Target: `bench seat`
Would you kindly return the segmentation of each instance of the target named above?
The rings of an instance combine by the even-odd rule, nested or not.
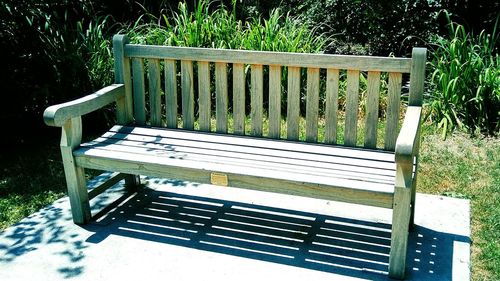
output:
[[[115,126],[94,141],[83,144],[73,152],[77,165],[87,168],[113,170],[117,172],[153,176],[179,178],[201,183],[213,183],[212,173],[220,174],[227,179],[226,185],[261,190],[269,190],[290,194],[301,195],[388,208],[392,208],[396,168],[394,152],[347,148],[327,145],[266,139],[244,136],[185,131],[177,129]]]

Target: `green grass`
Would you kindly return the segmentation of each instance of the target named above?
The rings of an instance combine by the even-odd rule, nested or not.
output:
[[[473,280],[500,280],[500,138],[486,138],[482,139],[472,138],[462,133],[453,133],[446,141],[436,134],[426,132],[423,137],[421,152],[421,161],[418,188],[418,192],[444,195],[470,199],[472,216],[471,222],[472,234],[472,274]]]
[[[432,125],[426,124],[423,128],[423,137],[421,149],[421,164],[419,174],[418,192],[457,197],[470,199],[472,207],[472,280],[500,280],[500,139],[490,138],[479,139],[470,137],[464,133],[455,133],[443,140]],[[4,229],[26,216],[51,203],[65,194],[65,182],[57,142],[51,144],[34,146],[24,146],[8,154],[0,154],[0,230]],[[319,140],[324,139],[324,127],[319,125]],[[339,142],[343,142],[341,129],[338,133]],[[267,131],[267,122],[264,122],[264,135]],[[385,127],[379,126],[380,137]],[[250,129],[250,120],[247,120],[246,129]],[[302,119],[300,125],[303,130],[305,123]],[[285,128],[283,121],[282,131],[284,136]],[[357,143],[362,144],[361,136]],[[230,121],[229,131],[232,130]]]
[[[43,207],[51,203],[64,195],[65,189],[64,174],[62,168],[62,163],[60,159],[58,146],[55,142],[53,145],[45,145],[37,146],[23,145],[16,148],[10,152],[0,154],[0,230],[4,229]]]

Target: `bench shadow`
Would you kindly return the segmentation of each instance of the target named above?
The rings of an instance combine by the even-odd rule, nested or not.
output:
[[[287,209],[154,190],[145,188],[109,213],[84,228],[94,233],[85,242],[98,244],[112,234],[121,236],[247,258],[293,266],[354,277],[365,278],[372,280],[387,280],[391,229],[390,224],[365,221],[310,213]],[[440,232],[417,226],[410,236],[407,263],[407,278],[417,278],[421,280],[452,280],[453,241],[468,242],[468,238]]]

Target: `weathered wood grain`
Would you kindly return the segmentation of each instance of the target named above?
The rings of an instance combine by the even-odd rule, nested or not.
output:
[[[319,102],[319,68],[307,68],[307,86],[306,109],[306,141],[311,142],[317,142],[318,134],[318,124]]]
[[[124,46],[130,42],[127,36],[118,34],[118,35],[113,36],[113,54],[114,60],[115,82],[117,84],[124,84],[125,90],[123,105],[117,104],[117,113],[116,111],[117,118],[117,122],[124,125],[129,123],[133,121],[133,109],[132,86],[130,58],[125,56],[124,51]]]
[[[192,130],[194,129],[194,87],[193,66],[192,61],[183,60],[181,63],[181,77],[182,99],[182,113],[183,129]]]
[[[44,112],[43,118],[45,123],[50,126],[54,126],[61,127],[65,124],[67,120],[87,114],[103,107],[123,97],[124,95],[124,84],[113,84],[102,89],[94,93],[72,101],[48,107]]]
[[[256,136],[262,136],[263,128],[263,65],[252,65],[251,68],[251,135]]]
[[[384,149],[393,151],[395,147],[398,129],[400,110],[401,97],[402,77],[402,73],[389,73],[388,93],[388,97],[386,119],[386,123],[384,145]]]
[[[79,224],[86,224],[90,219],[91,215],[86,183],[84,168],[76,164],[73,155],[73,151],[81,142],[82,134],[81,117],[68,119],[62,127],[62,133],[60,147],[68,190],[68,194],[70,202],[72,215],[74,223]]]
[[[288,67],[287,90],[287,140],[299,140],[299,128],[300,106],[300,68],[296,67]]]
[[[175,138],[183,140],[204,141],[223,144],[241,145],[247,147],[262,147],[273,150],[281,151],[278,153],[284,153],[296,151],[302,151],[314,157],[318,155],[342,156],[351,158],[370,159],[394,164],[395,159],[394,152],[389,152],[365,149],[355,149],[347,147],[297,142],[293,141],[283,141],[271,140],[246,136],[236,136],[228,137],[199,132],[195,133],[178,130],[168,129],[160,130],[138,127],[133,127],[115,126],[109,130],[112,134],[119,133],[130,133],[147,136],[156,136],[164,138]],[[389,166],[385,168],[391,169]]]
[[[214,143],[191,140],[165,139],[160,139],[154,142],[154,136],[144,136],[121,134],[114,136],[108,134],[88,144],[82,145],[82,147],[96,145],[99,143],[105,143],[106,148],[112,148],[114,144],[119,145],[123,143],[125,151],[132,152],[134,146],[140,148],[136,152],[141,153],[141,149],[146,149],[145,153],[149,153],[169,157],[173,155],[179,156],[183,159],[187,159],[193,157],[197,159],[204,158],[214,159],[219,157],[223,163],[236,162],[240,163],[252,160],[255,166],[263,165],[272,166],[295,165],[296,169],[306,171],[310,168],[314,167],[323,168],[331,168],[331,174],[340,174],[334,170],[342,170],[342,173],[358,173],[352,180],[361,180],[371,178],[384,179],[390,183],[394,183],[395,163],[391,163],[370,159],[357,159],[344,156],[321,155],[310,155],[304,152],[298,151],[287,151],[286,153],[265,148],[247,147],[241,147],[237,145]]]
[[[395,58],[368,56],[358,56],[338,55],[273,52],[266,52],[258,51],[197,48],[161,46],[151,46],[128,44],[125,47],[125,55],[131,57],[154,58],[164,58],[184,60],[219,62],[263,65],[275,65],[301,67],[326,68],[346,69],[366,71],[396,72],[409,73],[410,69],[411,60],[406,58]]]
[[[199,127],[201,131],[205,131],[209,132],[211,129],[211,104],[210,81],[210,70],[208,62],[198,62],[198,78],[199,100]]]
[[[144,125],[146,123],[145,100],[145,95],[144,72],[144,64],[142,58],[132,58],[132,76],[133,82],[134,116],[135,122],[140,125]]]
[[[210,183],[210,174],[214,172],[223,173],[227,175],[230,186],[282,193],[300,195],[309,197],[329,199],[346,202],[352,202],[388,208],[392,207],[392,187],[384,191],[368,190],[356,187],[356,183],[348,180],[334,180],[330,177],[312,176],[298,173],[267,171],[265,167],[257,168],[247,167],[243,169],[237,166],[220,163],[214,163],[208,164],[204,162],[186,160],[168,157],[160,157],[152,155],[142,155],[138,160],[135,153],[112,151],[97,149],[83,149],[75,152],[77,165],[98,169],[112,165],[113,169],[120,172],[137,173],[140,169],[142,174],[151,176],[176,177],[181,174],[183,179],[203,183]],[[332,189],[332,182],[339,186]],[[378,186],[374,183],[371,187]]]
[[[180,157],[184,159],[203,162],[217,162],[236,165],[244,165],[256,167],[266,166],[270,170],[280,170],[322,176],[327,175],[338,178],[394,185],[394,170],[384,169],[379,161],[373,160],[358,161],[348,158],[343,159],[336,157],[321,155],[322,161],[320,162],[304,152],[296,151],[287,156],[264,148],[253,148],[243,149],[236,145],[225,145],[207,142],[163,138],[158,140],[153,136],[148,136],[118,133],[113,135],[107,134],[88,143],[82,144],[82,147],[89,147],[143,154],[150,154],[165,157]]]
[[[427,48],[413,48],[412,55],[411,63],[410,84],[409,102],[407,103],[411,106],[421,106],[423,102],[423,96],[425,76],[425,69],[427,52]]]
[[[359,103],[359,77],[360,73],[356,70],[347,70],[347,79],[346,108],[345,112],[346,116],[345,118],[344,145],[349,146],[356,146],[357,134],[358,111]]]
[[[233,66],[233,111],[234,133],[240,135],[245,135],[245,116],[246,118],[245,109],[245,75],[244,64],[234,63]]]
[[[325,143],[332,144],[336,144],[337,140],[337,116],[338,102],[339,80],[339,69],[327,69],[326,87],[325,100],[326,98],[325,113]]]
[[[216,132],[221,133],[227,133],[228,119],[228,94],[227,71],[227,63],[216,62],[215,65],[216,92]]]
[[[405,275],[406,259],[408,236],[408,227],[410,212],[409,208],[411,195],[411,189],[405,187],[395,186],[394,200],[391,236],[391,244],[389,260],[389,277],[399,279],[404,279]]]
[[[280,138],[281,124],[281,66],[270,65],[269,68],[269,123],[269,133],[268,137],[278,139]]]
[[[157,59],[148,59],[148,67],[149,89],[150,114],[150,121],[152,126],[158,126],[156,127],[162,126],[161,113],[161,94],[160,61]]]
[[[397,163],[407,163],[407,165],[413,164],[414,159],[413,159],[416,155],[416,151],[418,139],[420,128],[420,124],[422,109],[420,106],[409,106],[406,113],[405,118],[397,139],[395,153],[395,158]]]
[[[368,71],[367,86],[367,92],[365,124],[365,129],[364,148],[376,148],[377,144],[378,115],[379,109],[380,80],[380,72]]]
[[[177,90],[177,79],[176,60],[165,60],[164,76],[165,82],[165,92],[166,114],[166,123],[168,128],[177,128],[177,115],[178,111]]]

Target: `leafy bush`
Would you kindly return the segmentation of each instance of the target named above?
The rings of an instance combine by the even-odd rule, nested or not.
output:
[[[73,99],[111,82],[113,78],[110,39],[113,29],[113,19],[109,16],[101,17],[97,15],[92,1],[67,0],[37,1],[26,1],[6,0],[0,2],[0,43],[5,57],[0,73],[0,91],[7,106],[0,112],[0,122],[13,125],[6,130],[17,133],[10,134],[15,142],[30,138],[44,128],[41,113],[49,105]],[[28,129],[20,130],[19,123],[11,122],[13,118],[28,125]]]
[[[393,52],[397,56],[411,54],[411,47],[418,45],[427,45],[432,34],[447,32],[446,23],[446,18],[439,13],[442,10],[447,10],[454,21],[465,25],[469,31],[477,33],[485,28],[490,33],[500,9],[500,2],[488,0],[484,1],[409,0],[389,0],[385,1],[371,0],[247,0],[238,2],[237,13],[239,18],[253,17],[265,14],[272,9],[278,7],[311,26],[317,27],[319,32],[324,34],[332,40],[325,51],[346,54],[365,54],[388,55]]]
[[[82,21],[77,21],[77,34],[80,36],[74,41],[79,47],[78,54],[83,57],[85,66],[88,76],[81,78],[88,79],[93,89],[97,89],[103,87],[112,83],[114,78],[114,71],[112,49],[109,31],[111,29],[112,24],[108,23],[111,20],[109,16],[98,17],[87,24],[87,25]]]
[[[368,0],[364,1],[353,0],[288,0],[283,2],[285,8],[310,26],[316,26],[320,32],[331,38],[333,42],[327,47],[328,52],[347,54],[365,54],[388,55],[392,53],[398,55],[407,53],[416,42],[421,42],[429,37],[431,33],[437,30],[435,18],[437,9],[435,1],[419,0],[415,1],[407,0],[392,0],[386,1]]]
[[[463,26],[453,22],[449,23],[449,38],[438,36],[434,37],[435,46],[431,63],[432,75],[430,80],[432,93],[430,99],[430,118],[442,131],[443,135],[455,128],[466,128],[470,133],[480,132],[489,135],[498,134],[500,127],[500,59],[497,46],[499,38],[496,28],[498,24],[498,19],[492,34],[487,33],[483,30],[478,36],[467,33]]]
[[[11,103],[7,114],[14,114],[29,113],[40,114],[44,107],[55,100],[59,101],[73,97],[76,89],[89,90],[89,82],[86,78],[85,61],[81,55],[83,50],[79,44],[78,35],[75,24],[81,16],[90,12],[91,7],[69,0],[59,0],[34,3],[30,1],[5,1],[0,3],[0,41],[6,56],[2,70],[1,78],[6,80],[1,82],[5,92],[18,92],[22,94],[7,97]]]

